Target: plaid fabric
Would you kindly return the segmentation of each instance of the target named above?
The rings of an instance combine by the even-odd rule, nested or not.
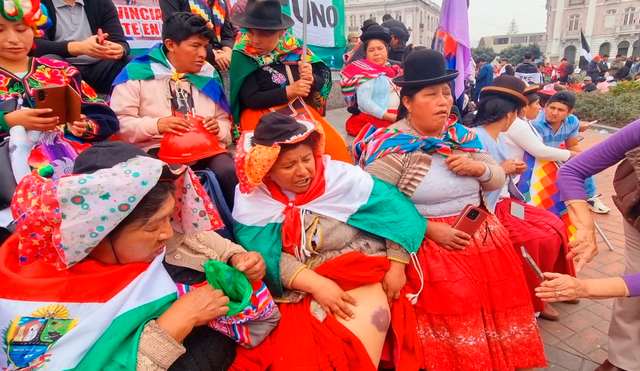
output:
[[[555,162],[539,160],[525,151],[524,161],[527,165],[527,170],[522,175],[517,185],[518,189],[525,198],[525,203],[542,208],[552,213],[560,218],[566,224],[569,238],[571,240],[576,230],[569,217],[568,210],[565,204],[560,198],[560,193],[557,187],[557,173],[560,166]]]
[[[542,111],[538,117],[534,120],[531,123],[536,130],[542,137],[544,144],[548,146],[557,148],[568,139],[577,137],[579,132],[580,125],[580,121],[575,115],[571,115],[566,119],[564,121],[557,132],[546,122],[544,110]]]

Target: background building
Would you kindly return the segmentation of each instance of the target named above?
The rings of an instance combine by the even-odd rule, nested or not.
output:
[[[640,56],[640,26],[639,22],[640,14],[640,0],[547,0],[546,6],[548,14],[547,29],[547,57],[552,63],[556,63],[563,57],[578,64],[581,47],[580,30],[583,29],[593,56],[607,54],[613,56],[620,54],[626,56]]]
[[[478,47],[491,47],[496,53],[500,53],[503,50],[511,46],[519,44],[525,45],[534,44],[538,44],[544,55],[544,51],[546,44],[546,33],[542,32],[530,33],[512,34],[482,37],[479,42]]]
[[[404,23],[406,27],[410,30],[411,36],[409,43],[420,45],[430,46],[439,23],[441,10],[439,6],[428,0],[398,0],[391,2],[383,0],[345,0],[345,11],[347,28],[347,32],[359,31],[362,24],[365,20],[371,18],[375,19],[378,23],[382,23],[382,18],[384,14],[389,14],[398,20]]]

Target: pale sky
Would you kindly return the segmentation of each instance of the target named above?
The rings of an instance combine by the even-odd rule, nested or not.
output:
[[[545,7],[546,0],[470,0],[469,16],[470,26],[471,46],[476,47],[481,37],[495,35],[506,34],[512,19],[515,19],[518,29],[520,33],[545,32],[547,15]],[[438,5],[442,5],[442,0],[433,0]]]

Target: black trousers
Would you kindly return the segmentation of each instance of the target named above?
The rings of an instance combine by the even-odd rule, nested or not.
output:
[[[126,57],[118,60],[101,60],[94,64],[88,65],[74,65],[81,73],[83,80],[95,90],[98,94],[110,94],[111,86],[116,77],[122,70],[134,57],[130,55]],[[42,57],[45,58],[67,61],[64,58],[58,55],[49,54]]]
[[[224,153],[200,160],[190,167],[195,170],[202,170],[209,169],[213,171],[219,183],[226,203],[230,210],[233,210],[234,203],[235,189],[239,182],[236,173],[234,160],[229,153]],[[154,158],[158,158],[159,148],[152,148],[147,153]]]

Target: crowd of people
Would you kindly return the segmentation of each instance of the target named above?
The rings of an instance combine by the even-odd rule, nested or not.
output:
[[[638,122],[583,155],[578,136],[582,124],[573,114],[576,96],[560,87],[550,92],[530,54],[514,69],[505,60],[498,77],[486,60],[478,62],[479,103],[467,113],[455,104],[452,84],[460,72],[447,69],[442,53],[409,43],[410,33],[402,23],[386,15],[382,24],[367,20],[360,35],[351,35],[340,84],[351,117],[344,125],[356,139],[350,152],[340,134],[323,118],[332,81],[329,67],[289,31],[294,23],[277,0],[242,0],[230,10],[222,1],[160,0],[164,19],[162,42],[138,57],[131,57],[112,2],[4,0],[0,12],[0,68],[4,83],[0,91],[1,175],[0,320],[5,345],[0,361],[9,370],[291,370],[521,370],[547,366],[536,317],[557,321],[561,316],[550,302],[594,297],[639,295],[636,215]],[[615,204],[625,215],[629,275],[605,281],[583,282],[574,277],[597,253],[591,212],[609,213],[598,197],[592,175],[626,157],[614,182],[620,190]],[[562,163],[558,184],[577,231],[571,232],[560,214],[530,204],[527,175],[535,161]],[[639,370],[637,302],[619,301],[611,336],[618,346],[606,367]],[[40,91],[65,84],[80,97],[80,120],[62,123],[51,108],[38,108]],[[226,96],[218,71],[229,70],[230,94]],[[528,257],[546,273],[545,283],[530,266]],[[109,94],[108,105],[95,92]]]

